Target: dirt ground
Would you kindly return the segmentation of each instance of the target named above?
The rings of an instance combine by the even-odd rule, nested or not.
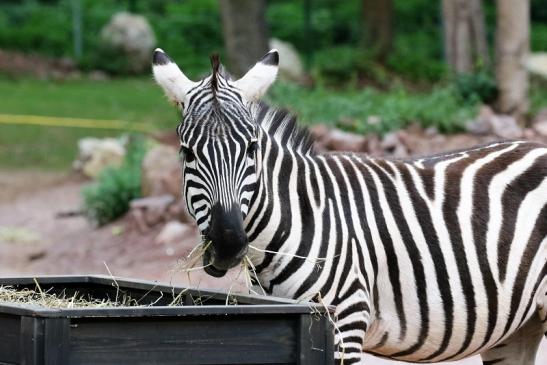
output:
[[[85,181],[77,177],[53,173],[0,171],[0,276],[11,276],[51,274],[98,274],[109,275],[108,269],[113,275],[211,288],[228,289],[238,274],[237,269],[229,273],[225,278],[215,279],[200,271],[192,272],[190,276],[177,270],[177,260],[186,255],[199,240],[195,229],[183,240],[176,245],[170,246],[155,244],[154,239],[159,231],[159,227],[143,233],[135,229],[130,218],[125,218],[99,229],[93,227],[82,217],[58,218],[58,213],[78,210],[80,202],[79,197],[80,190]],[[547,341],[543,340],[541,353],[535,364],[547,364]],[[375,365],[396,364],[392,361],[370,357],[368,364]],[[476,357],[452,364],[481,364],[480,359]],[[232,290],[245,290],[241,280]]]
[[[79,211],[80,201],[80,189],[87,182],[75,176],[60,175],[51,173],[0,171],[0,275],[5,276],[16,275],[65,274],[98,274],[109,275],[108,269],[116,276],[123,276],[213,288],[223,288],[232,281],[230,276],[220,280],[212,278],[200,271],[192,272],[189,280],[188,275],[177,270],[177,261],[188,254],[198,241],[197,231],[192,230],[184,240],[173,246],[159,245],[153,242],[161,227],[155,227],[146,232],[137,231],[131,218],[127,217],[101,228],[94,227],[82,216],[59,218],[59,213]]]

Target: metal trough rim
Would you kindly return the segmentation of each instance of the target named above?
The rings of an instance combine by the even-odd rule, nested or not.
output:
[[[0,313],[37,317],[58,318],[105,318],[120,317],[176,317],[214,315],[251,315],[270,314],[277,315],[318,313],[325,314],[328,310],[323,305],[311,302],[301,302],[282,298],[240,294],[229,294],[243,304],[233,305],[228,305],[168,306],[97,308],[55,309],[31,305],[8,304],[4,303],[0,304]],[[170,292],[174,291],[175,295],[183,291],[198,296],[207,296],[213,298],[226,299],[226,292],[205,289],[189,288],[151,281],[101,275],[42,275],[40,276],[5,277],[0,278],[0,285],[33,285],[35,278],[40,285],[54,284],[58,285],[69,284],[95,284],[112,286],[116,287],[116,283],[122,289],[149,290],[155,292]],[[334,307],[329,306],[328,311],[334,313]]]

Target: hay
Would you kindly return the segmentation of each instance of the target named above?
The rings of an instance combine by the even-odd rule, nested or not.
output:
[[[36,306],[51,309],[64,309],[87,308],[107,308],[133,306],[139,306],[136,301],[126,296],[122,297],[118,302],[105,299],[101,299],[91,298],[78,293],[68,296],[64,293],[56,294],[45,292],[38,286],[36,290],[25,288],[19,289],[12,286],[0,286],[0,303],[5,304],[15,304],[25,306]]]

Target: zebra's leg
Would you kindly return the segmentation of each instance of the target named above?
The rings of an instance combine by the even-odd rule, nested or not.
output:
[[[542,285],[540,285],[537,295],[536,303],[537,307],[537,313],[542,324],[542,328],[545,336],[547,339],[547,276],[543,280]]]
[[[547,337],[547,281],[544,281],[544,282],[540,289],[539,294],[537,301],[538,315],[543,327],[543,331],[545,336]]]
[[[363,349],[363,345],[364,331],[362,335],[350,334],[338,336],[335,336],[342,340],[337,340],[336,344],[335,361],[335,365],[350,365],[361,364],[362,358],[364,354]]]
[[[336,343],[335,362],[337,364],[344,365],[361,364],[362,358],[364,354],[363,345],[365,336],[370,320],[370,316],[368,302],[363,299],[362,295],[356,294],[347,299],[343,304],[337,306],[336,317],[335,342]]]
[[[536,355],[539,345],[544,333],[543,325],[538,315],[534,315],[524,326],[508,338],[485,352],[481,353],[481,357],[484,365],[534,365]]]
[[[362,358],[364,354],[363,352],[362,337],[364,338],[364,333],[363,336],[355,336],[351,335],[344,337],[342,337],[342,341],[338,341],[336,346],[335,359],[335,365],[350,365],[361,364]]]

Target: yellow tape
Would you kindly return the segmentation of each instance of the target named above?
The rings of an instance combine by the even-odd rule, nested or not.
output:
[[[53,117],[26,115],[20,115],[0,114],[0,124],[23,125],[36,125],[60,127],[88,128],[97,129],[105,129],[128,130],[136,131],[146,133],[151,132],[155,129],[148,124],[118,120],[87,119],[81,118]]]

